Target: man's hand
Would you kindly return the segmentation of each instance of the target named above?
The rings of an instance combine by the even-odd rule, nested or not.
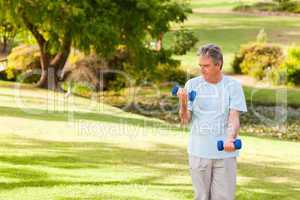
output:
[[[187,96],[188,98],[187,92],[184,88],[180,88],[177,93],[177,95],[179,99],[180,105],[186,105],[187,107]]]
[[[224,151],[228,152],[232,152],[235,151],[235,147],[233,143],[235,140],[234,138],[227,138],[227,139],[224,144]]]
[[[239,111],[231,109],[230,108],[229,116],[228,127],[227,131],[229,135],[228,134],[227,139],[224,144],[224,149],[226,152],[230,152],[235,151],[235,148],[233,143],[238,134],[240,126],[239,117]]]

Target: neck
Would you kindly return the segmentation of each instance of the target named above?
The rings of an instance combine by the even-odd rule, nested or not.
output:
[[[217,74],[217,75],[213,77],[208,80],[207,81],[207,82],[215,84],[221,81],[223,76],[222,73],[221,73]]]

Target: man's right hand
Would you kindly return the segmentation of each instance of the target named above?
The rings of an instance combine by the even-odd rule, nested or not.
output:
[[[188,96],[187,92],[184,88],[180,88],[177,93],[177,95],[179,99],[180,108],[179,109],[179,114],[181,121],[182,124],[187,124],[189,121],[189,115],[188,111],[189,112],[187,108],[187,104],[188,100],[187,101]]]

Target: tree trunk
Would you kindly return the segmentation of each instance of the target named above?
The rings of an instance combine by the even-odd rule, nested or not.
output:
[[[59,80],[58,76],[58,72],[57,68],[48,66],[50,67],[45,68],[47,69],[45,69],[41,71],[41,75],[40,79],[37,84],[38,87],[54,90],[58,90],[59,88],[59,83],[58,85]]]
[[[3,40],[3,44],[2,48],[1,53],[6,55],[7,53],[7,39],[4,35]]]
[[[8,37],[7,36],[3,36],[2,41],[1,50],[0,48],[0,53],[4,55],[8,55],[10,48],[9,50],[10,45],[10,41]]]
[[[159,51],[162,49],[163,45],[163,41],[164,33],[161,32],[158,37],[156,44],[156,50]]]
[[[47,47],[50,46],[49,43],[39,31],[37,27],[32,23],[30,21],[23,12],[21,15],[24,22],[26,26],[31,32],[35,38],[39,46],[40,50],[41,75],[37,85],[39,87],[55,90],[60,89],[58,83],[60,78],[60,74],[65,64],[70,53],[71,48],[71,44],[72,38],[69,30],[66,30],[66,32],[63,36],[61,43],[61,47],[59,51],[55,56],[51,56],[50,51]]]
[[[37,84],[38,87],[45,88],[53,90],[58,90],[62,89],[59,86],[59,81],[62,77],[60,75],[64,67],[70,53],[71,45],[71,38],[66,38],[63,43],[62,47],[59,53],[58,53],[53,57],[54,56],[51,57],[49,53],[45,52],[45,46],[40,47],[41,55],[41,60],[40,58],[41,66],[41,75],[40,79]],[[68,37],[70,36],[65,36]]]
[[[42,56],[41,57],[41,75],[40,79],[37,84],[38,87],[54,90],[58,90],[60,89],[59,84],[59,80],[61,79],[61,75],[60,75],[67,60],[69,53],[70,52],[64,52],[65,55],[58,58],[57,62],[52,62],[56,59],[55,58],[50,62],[43,60],[43,57],[44,57],[45,60],[47,56]]]
[[[51,71],[50,67],[50,59],[51,57],[49,53],[47,52],[46,47],[47,44],[45,40],[43,39],[38,42],[40,50],[40,54],[41,74],[40,79],[36,85],[37,87],[46,88],[50,88],[47,86],[55,86],[55,87],[50,89],[55,89],[56,88],[55,84],[55,80],[51,85],[49,84],[48,83],[48,76],[51,76],[51,72],[52,74],[54,70],[52,69]],[[50,70],[48,70],[49,68]]]

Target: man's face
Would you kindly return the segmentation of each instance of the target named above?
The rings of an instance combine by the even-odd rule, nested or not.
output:
[[[219,74],[221,71],[219,62],[218,64],[214,64],[213,60],[208,56],[200,56],[199,59],[199,65],[201,69],[201,72],[205,80],[209,80],[207,81],[214,79],[215,76],[219,75]]]

